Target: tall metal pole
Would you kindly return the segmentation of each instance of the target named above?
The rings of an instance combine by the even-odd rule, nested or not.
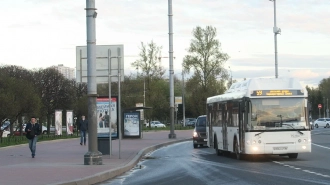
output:
[[[279,28],[277,28],[276,23],[276,0],[269,0],[274,2],[274,29],[273,27],[274,36],[275,52],[275,77],[278,78],[278,59],[277,54],[278,56],[277,47],[277,34],[280,34],[281,33],[281,29]]]
[[[102,153],[97,150],[97,115],[96,99],[97,95],[96,72],[96,41],[95,20],[97,15],[95,5],[95,0],[86,0],[86,15],[87,37],[87,73],[88,79],[87,77],[88,84],[87,82],[88,96],[88,152],[84,156],[84,165],[102,165]]]
[[[327,118],[329,118],[329,114],[328,101],[328,97],[327,100],[327,111],[326,109],[327,114]]]
[[[109,107],[108,111],[109,117],[109,157],[111,157],[112,153],[112,130],[111,125],[112,127],[111,118],[111,114],[112,110],[111,108],[112,100],[111,96],[112,98],[111,82],[112,78],[111,73],[111,51],[109,48],[108,53],[108,71],[109,69],[108,75],[109,75],[108,79],[109,99]]]
[[[182,99],[183,113],[183,126],[185,126],[185,86],[184,77],[184,73],[182,69]]]
[[[121,105],[121,56],[122,58],[120,48],[117,48],[118,64],[118,125],[119,133],[118,131],[119,145],[119,159],[121,159],[121,145],[122,131],[121,125],[122,125],[121,119],[122,114]]]
[[[173,62],[173,36],[172,17],[173,17],[172,10],[172,0],[168,0],[168,8],[169,26],[169,67],[170,85],[170,126],[170,131],[169,138],[176,138],[176,134],[174,132],[174,91],[174,80],[173,75],[174,77]]]
[[[144,78],[144,95],[143,93],[144,101],[143,106],[146,107],[145,96],[145,91],[146,93],[145,86],[145,75]]]
[[[325,108],[326,110],[325,105],[325,97],[323,97],[323,106],[324,114],[323,114],[325,119],[326,116],[325,113]]]

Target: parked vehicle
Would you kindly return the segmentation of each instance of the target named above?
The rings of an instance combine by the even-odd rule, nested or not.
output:
[[[150,123],[150,127],[153,128],[163,128],[161,127],[165,128],[167,126],[159,121],[151,121]],[[147,123],[147,128],[149,126]]]
[[[195,120],[189,121],[186,125],[186,126],[193,127],[194,127],[196,123],[196,118]]]
[[[330,124],[330,118],[321,118],[317,119],[314,123],[314,127],[316,128],[323,127],[325,128],[329,128]]]
[[[193,133],[193,144],[194,148],[197,148],[199,146],[197,145],[202,146],[207,145],[206,128],[206,115],[201,115],[203,116],[199,116],[196,120],[195,127]]]
[[[12,134],[9,135],[20,136],[21,131],[20,133],[20,127],[19,126],[17,127],[16,128],[13,132]],[[47,134],[47,127],[43,126],[42,127],[42,134]],[[25,126],[23,124],[22,129],[23,127],[22,134],[23,135],[27,134],[26,133],[25,130]]]
[[[9,134],[10,136],[10,132],[6,130],[5,129],[2,133],[2,137],[8,137]]]
[[[186,118],[185,121],[185,126],[195,127],[194,126],[196,122],[196,119],[194,118]]]
[[[6,120],[4,120],[1,126],[1,131],[4,130],[6,130],[10,125],[10,121]]]

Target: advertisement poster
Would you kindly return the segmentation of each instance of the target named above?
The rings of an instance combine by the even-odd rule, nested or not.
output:
[[[66,118],[67,122],[66,123],[66,127],[67,135],[72,135],[73,133],[73,113],[70,109],[70,112],[69,109],[66,113]]]
[[[62,135],[62,110],[55,110],[55,135]]]
[[[117,115],[118,117],[117,110],[117,97],[113,97],[111,98],[110,115],[109,112],[109,98],[107,97],[98,97],[97,100],[97,116],[98,114],[97,121],[97,130],[98,136],[109,136],[109,125],[111,128],[111,136],[117,138],[118,136],[118,130]]]
[[[140,118],[140,112],[130,112],[128,113],[124,113],[124,136],[140,136],[140,126],[139,122]]]

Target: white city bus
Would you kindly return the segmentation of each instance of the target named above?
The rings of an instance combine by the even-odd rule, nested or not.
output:
[[[297,158],[298,153],[311,152],[311,134],[308,116],[309,111],[307,97],[307,91],[296,78],[259,78],[257,79],[251,79],[232,84],[225,94],[215,96],[207,98],[207,146],[215,148],[217,154],[219,155],[232,152],[236,154],[237,159],[241,159],[242,155],[249,154],[266,154],[285,155],[291,158]]]

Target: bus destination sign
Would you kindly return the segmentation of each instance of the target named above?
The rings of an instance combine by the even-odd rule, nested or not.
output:
[[[304,93],[300,90],[256,90],[252,92],[251,96],[295,96],[304,95]]]

